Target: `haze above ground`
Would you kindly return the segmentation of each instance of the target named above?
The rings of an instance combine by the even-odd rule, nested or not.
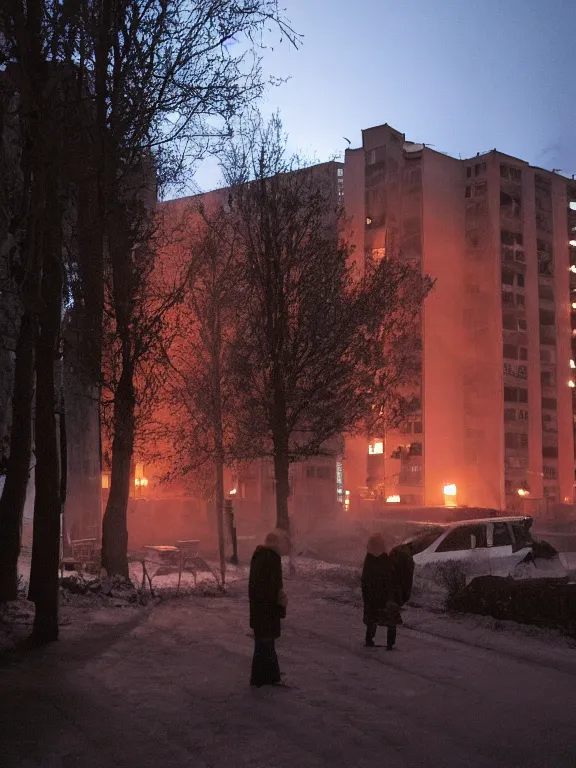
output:
[[[299,51],[273,37],[274,49],[262,51],[265,77],[291,78],[278,87],[269,87],[260,107],[265,117],[279,109],[291,148],[319,162],[343,156],[349,138],[353,148],[361,144],[361,130],[386,122],[406,134],[408,140],[421,142],[454,156],[468,157],[495,148],[547,169],[560,169],[567,177],[576,172],[576,126],[575,59],[576,3],[572,0],[482,0],[405,0],[401,3],[386,0],[312,0],[280,0],[294,29],[304,37]],[[220,171],[214,158],[203,163],[195,174],[193,191],[205,191],[220,185]]]

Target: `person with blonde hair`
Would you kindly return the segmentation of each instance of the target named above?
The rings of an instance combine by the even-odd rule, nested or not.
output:
[[[279,531],[273,531],[267,535],[264,544],[257,547],[251,559],[249,580],[250,626],[254,634],[254,649],[250,685],[258,687],[265,685],[280,685],[281,675],[275,647],[275,642],[281,635],[281,620],[286,617],[287,599],[283,587],[281,555],[287,553],[288,544],[285,536]]]
[[[402,622],[399,604],[397,598],[393,563],[387,552],[386,542],[381,534],[375,533],[368,538],[367,549],[361,579],[362,592],[364,607],[364,622],[366,626],[365,647],[375,647],[375,638],[378,626],[387,626],[387,650],[393,650],[396,639],[396,626]]]

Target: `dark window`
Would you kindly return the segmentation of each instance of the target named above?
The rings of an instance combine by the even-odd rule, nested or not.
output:
[[[413,426],[413,430],[415,434],[421,434],[422,432],[422,422],[414,422]]]
[[[553,410],[557,410],[557,402],[556,398],[542,398],[541,404],[542,408],[542,409]]]
[[[465,196],[466,198],[470,198],[471,196],[471,188],[470,186],[466,186],[465,189]]]
[[[504,313],[502,320],[503,329],[508,330],[517,330],[517,319],[514,314]]]
[[[556,384],[555,383],[553,372],[549,371],[541,371],[541,386],[552,387]]]
[[[506,229],[501,229],[501,243],[508,246],[523,245],[523,234],[518,232],[514,232]]]
[[[518,401],[522,403],[527,403],[528,401],[528,390],[526,389],[519,389],[518,392]]]
[[[514,408],[505,408],[504,411],[504,421],[508,422],[517,420],[516,419],[516,409]]]
[[[520,433],[519,436],[519,447],[524,448],[528,446],[528,435],[524,433]]]
[[[545,480],[556,480],[558,475],[557,468],[553,466],[543,466],[543,476]]]
[[[493,547],[508,546],[512,546],[512,539],[508,527],[506,523],[493,523]]]
[[[511,344],[503,344],[503,356],[508,359],[514,359],[514,360],[518,359],[518,346]]]
[[[539,298],[545,300],[554,301],[554,292],[552,286],[540,283],[538,287],[538,292]]]
[[[523,347],[520,347],[519,352],[519,359],[525,361],[528,359],[528,352],[527,348]]]
[[[474,536],[476,541],[476,547],[486,547],[485,527],[481,526],[461,526],[449,533],[446,537],[439,545],[436,551],[441,552],[468,550],[472,549],[472,536]]]
[[[470,178],[472,175],[472,170],[471,166],[467,166],[466,170],[466,174],[467,178]]]
[[[518,390],[514,388],[510,387],[504,387],[504,398],[505,402],[518,402]]]
[[[404,542],[409,545],[412,555],[416,555],[422,552],[432,545],[444,532],[444,529],[440,527],[436,527],[425,531]]]
[[[516,303],[518,307],[524,308],[525,306],[525,299],[524,295],[520,294],[516,294]]]
[[[502,270],[502,283],[506,285],[514,285],[514,273],[510,271],[506,270]]]
[[[545,458],[558,458],[558,450],[557,446],[543,446],[542,451],[542,456]]]
[[[539,314],[539,319],[540,325],[549,326],[555,326],[555,312],[551,310],[540,309]]]
[[[408,455],[413,456],[422,456],[422,443],[418,442],[411,443]]]
[[[527,323],[526,319],[522,318],[518,318],[518,330],[523,330],[523,331],[527,330]]]
[[[523,274],[519,273],[517,275],[517,286],[520,287],[524,287],[525,285],[525,278]]]

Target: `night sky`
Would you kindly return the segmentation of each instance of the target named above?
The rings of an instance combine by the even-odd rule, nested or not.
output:
[[[261,109],[267,114],[279,109],[292,147],[321,162],[344,152],[347,136],[355,147],[361,143],[360,130],[386,122],[405,133],[409,140],[426,143],[439,150],[464,157],[495,148],[548,169],[561,169],[567,176],[576,173],[576,0],[341,0],[284,0],[285,11],[296,31],[304,35],[302,46],[296,51],[284,43],[265,53],[264,67],[267,74],[291,79],[281,86],[269,89]],[[214,164],[205,164],[195,178],[201,189],[216,186],[220,174]]]

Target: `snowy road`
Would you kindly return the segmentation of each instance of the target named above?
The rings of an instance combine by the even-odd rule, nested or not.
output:
[[[186,599],[157,606],[153,610],[109,609],[64,629],[62,642],[0,668],[0,767],[5,768],[185,768],[261,768],[376,768],[468,768],[575,768],[576,651],[564,645],[549,647],[536,638],[505,637],[500,633],[475,631],[473,626],[413,610],[405,612],[406,626],[399,629],[398,652],[362,648],[361,615],[356,607],[338,602],[325,584],[301,577],[287,581],[290,597],[289,616],[278,648],[281,665],[293,690],[250,689],[247,684],[251,647],[246,624],[245,582],[236,583],[228,597]]]

